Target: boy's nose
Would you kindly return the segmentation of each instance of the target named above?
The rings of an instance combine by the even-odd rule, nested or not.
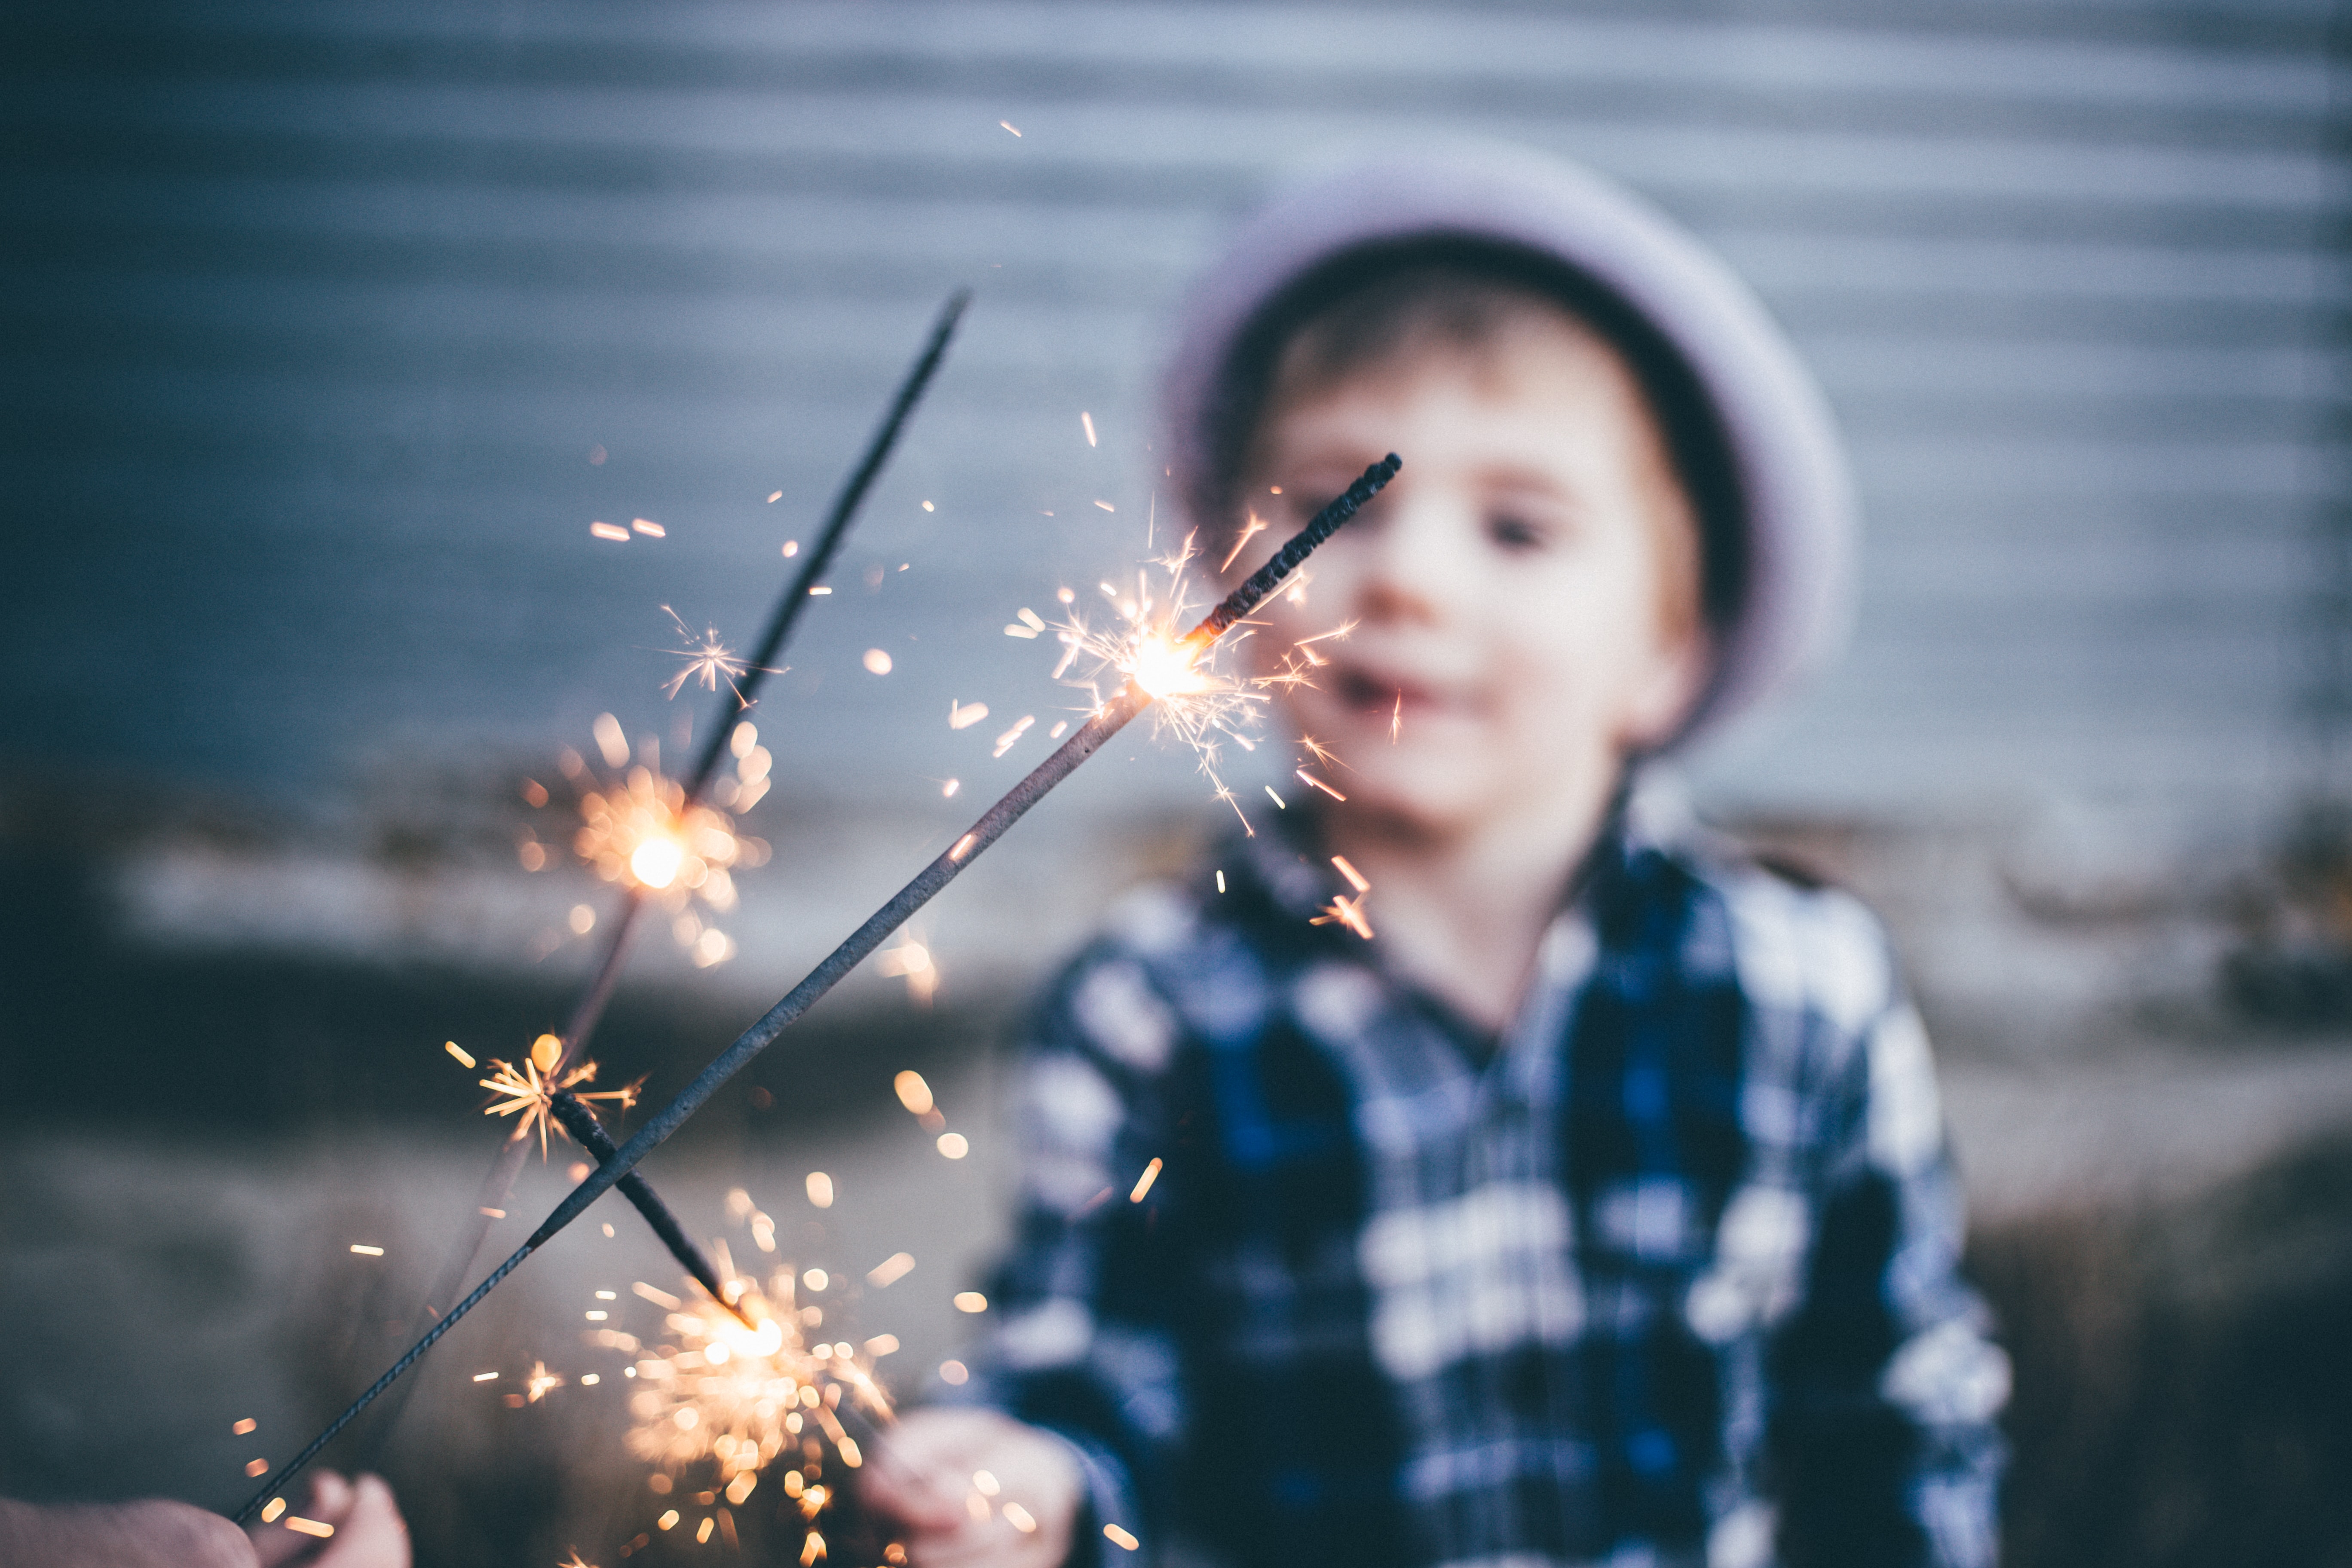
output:
[[[1441,624],[1462,611],[1464,596],[1471,590],[1465,571],[1464,521],[1459,500],[1427,487],[1402,491],[1394,485],[1376,504],[1385,509],[1377,527],[1366,531],[1357,614],[1370,622]]]

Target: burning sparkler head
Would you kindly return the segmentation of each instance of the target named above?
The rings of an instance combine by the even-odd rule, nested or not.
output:
[[[1135,636],[1127,656],[1117,664],[1137,685],[1157,700],[1201,694],[1213,689],[1213,681],[1196,663],[1197,650],[1187,640],[1153,629]]]
[[[688,803],[684,787],[650,760],[632,763],[618,724],[604,714],[597,721],[597,741],[608,764],[625,768],[617,783],[605,782],[577,753],[566,753],[563,770],[580,789],[580,826],[572,836],[574,852],[604,879],[654,896],[674,914],[673,932],[702,967],[722,961],[735,952],[731,940],[686,910],[694,900],[722,913],[737,903],[734,871],[765,863],[769,850],[765,842],[740,833],[734,816],[717,804]],[[734,773],[718,780],[711,795],[738,811],[749,809],[767,793],[772,758],[749,722],[736,725],[728,749],[735,760]]]
[[[1249,820],[1217,772],[1221,749],[1227,739],[1249,751],[1257,745],[1252,731],[1274,689],[1311,683],[1313,670],[1326,662],[1309,645],[1347,635],[1349,626],[1294,638],[1265,672],[1250,678],[1220,673],[1213,663],[1225,633],[1244,622],[1285,579],[1294,579],[1306,557],[1392,479],[1402,461],[1392,455],[1370,468],[1190,629],[1184,629],[1193,607],[1186,572],[1198,554],[1196,534],[1137,574],[1133,592],[1099,584],[1118,616],[1118,626],[1101,630],[1090,626],[1067,588],[1057,596],[1071,610],[1055,630],[1064,651],[1054,675],[1091,692],[1098,714],[1114,694],[1104,689],[1109,677],[1132,685],[1150,699],[1156,729],[1172,731],[1193,748],[1219,798],[1234,805],[1247,828]],[[1046,625],[1025,608],[1006,635],[1030,638]],[[1339,792],[1311,779],[1307,782],[1338,797]],[[1252,633],[1264,623],[1248,622]]]
[[[591,1342],[635,1355],[630,1450],[670,1475],[711,1459],[739,1506],[762,1469],[785,1453],[805,1454],[811,1439],[822,1439],[846,1469],[862,1465],[863,1454],[837,1412],[845,1399],[879,1419],[889,1417],[890,1401],[851,1344],[806,1342],[803,1310],[795,1306],[796,1276],[789,1266],[776,1271],[765,1289],[747,1277],[730,1279],[728,1288],[751,1327],[704,1296],[684,1300],[641,1285],[636,1293],[667,1308],[660,1332],[647,1341],[618,1331],[596,1331]]]
[[[629,873],[642,887],[656,890],[667,889],[677,878],[687,858],[686,846],[669,833],[658,831],[641,841],[630,854],[628,861]]]

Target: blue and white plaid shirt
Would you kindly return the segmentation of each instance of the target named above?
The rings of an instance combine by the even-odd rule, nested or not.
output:
[[[1210,871],[1131,898],[1058,982],[1036,1021],[1019,1095],[1026,1164],[1017,1240],[993,1290],[1003,1314],[973,1393],[1069,1438],[1088,1461],[1096,1517],[1079,1551],[1134,1561],[1092,1532],[1108,1521],[1142,1539],[1144,1555],[1246,1564],[1546,1564],[1990,1563],[2007,1364],[1958,1268],[1963,1231],[1927,1041],[1874,919],[1844,894],[1799,885],[1689,835],[1664,841],[1627,829],[1605,839],[1580,898],[1544,938],[1538,981],[1499,1039],[1483,1037],[1382,967],[1381,944],[1308,920],[1345,885],[1300,843],[1269,837],[1227,847],[1222,895]],[[1153,1159],[1163,1167],[1139,1202],[1129,1196]]]

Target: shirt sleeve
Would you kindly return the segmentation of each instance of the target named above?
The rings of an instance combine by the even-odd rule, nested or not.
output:
[[[2006,1449],[1995,1422],[2009,1395],[2010,1363],[1990,1337],[1989,1312],[1960,1273],[1964,1229],[1960,1188],[1948,1152],[1927,1034],[1916,1010],[1897,994],[1874,1014],[1851,1048],[1840,1052],[1823,1097],[1815,1236],[1802,1300],[1774,1343],[1774,1447],[1784,1558],[1790,1563],[1927,1563],[1940,1568],[1990,1568],[1998,1554],[1997,1489]]]
[[[1023,1164],[1014,1241],[992,1284],[998,1327],[980,1352],[967,1395],[1059,1436],[1072,1446],[1087,1477],[1088,1496],[1070,1562],[1128,1564],[1139,1559],[1123,1541],[1154,1542],[1185,1420],[1170,1307],[1181,1281],[1180,1246],[1163,1208],[1170,1188],[1136,1196],[1140,1180],[1166,1142],[1164,1075],[1178,1031],[1174,1015],[1136,960],[1102,948],[1076,962],[1053,991],[1030,1028],[1014,1095]]]

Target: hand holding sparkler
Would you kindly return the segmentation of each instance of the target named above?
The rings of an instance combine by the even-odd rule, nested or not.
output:
[[[1085,1490],[1080,1468],[1066,1443],[990,1409],[931,1409],[907,1415],[884,1439],[877,1456],[894,1462],[867,1471],[860,1485],[860,1500],[904,1535],[915,1562],[985,1562],[1002,1568],[1055,1568],[1070,1558],[1073,1530]]]
[[[258,1568],[409,1568],[411,1554],[407,1532],[389,1486],[378,1477],[364,1474],[352,1482],[330,1470],[318,1473],[299,1506],[249,1531]]]
[[[978,819],[975,825],[856,930],[614,1153],[589,1173],[516,1251],[442,1318],[383,1374],[247,1503],[238,1519],[250,1519],[268,1498],[542,1245],[571,1224],[671,1135],[723,1085],[785,1031],[1046,795],[1159,696],[1171,668],[1181,673],[1267,597],[1277,584],[1389,482],[1402,464],[1394,453],[1369,468],[1175,645],[1182,662],[1138,659],[1135,668],[1150,672],[1150,686],[1135,673],[1057,750]]]

